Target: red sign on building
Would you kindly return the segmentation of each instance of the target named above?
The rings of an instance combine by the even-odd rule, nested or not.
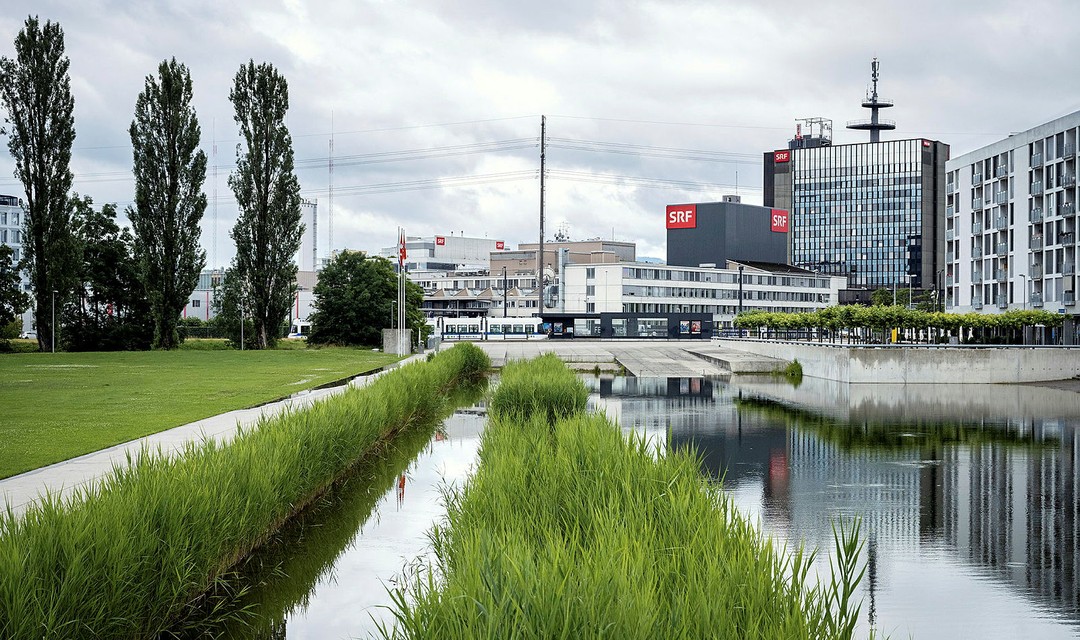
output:
[[[788,232],[789,228],[788,222],[789,216],[788,211],[780,209],[771,209],[771,231],[776,232]]]
[[[791,156],[791,150],[779,150],[774,152],[774,163],[786,163],[790,162]]]
[[[666,229],[696,228],[696,204],[687,204],[685,205],[668,205],[666,216]]]
[[[441,236],[436,236],[435,238],[435,242],[436,246],[445,246],[446,241],[445,237]]]
[[[496,249],[499,250],[504,250],[505,248],[505,242],[503,241],[496,241]]]

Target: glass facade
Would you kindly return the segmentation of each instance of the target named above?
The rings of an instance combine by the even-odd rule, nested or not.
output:
[[[792,200],[792,264],[826,274],[847,276],[849,288],[922,287],[923,217],[934,212],[924,212],[924,185],[932,184],[933,166],[924,152],[927,142],[920,139],[794,149],[791,160]]]

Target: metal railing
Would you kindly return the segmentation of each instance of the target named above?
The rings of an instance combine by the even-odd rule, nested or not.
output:
[[[972,305],[974,309],[982,309],[983,307],[983,302],[980,300],[973,300]]]
[[[947,241],[951,241],[955,239],[956,235],[956,233],[954,229],[947,229],[946,232],[946,239]]]
[[[972,271],[971,278],[972,283],[975,284],[981,283],[983,280],[982,273],[981,269]]]
[[[1031,209],[1029,214],[1029,218],[1030,222],[1034,224],[1042,222],[1043,216],[1043,212],[1041,208],[1037,207]]]
[[[997,242],[995,253],[998,255],[1004,255],[1009,252],[1008,243],[1006,242]]]
[[[983,176],[981,172],[977,172],[972,175],[972,183],[974,184],[981,183],[983,180]]]
[[[1040,181],[1035,181],[1031,183],[1029,191],[1032,194],[1038,194],[1042,193],[1043,189],[1043,183]]]
[[[1033,293],[1030,297],[1030,303],[1033,308],[1039,308],[1043,307],[1043,300],[1041,294]]]
[[[994,200],[995,204],[1003,204],[1007,202],[1009,198],[1008,191],[999,191],[994,194]]]
[[[955,258],[955,256],[954,252],[950,251],[949,250],[946,254],[946,263],[950,263],[954,262]]]
[[[982,198],[974,198],[972,201],[972,209],[977,210],[981,209],[983,205],[983,201]]]
[[[972,247],[972,258],[980,258],[983,256],[983,252],[982,247],[980,242],[980,244]]]
[[[996,303],[999,308],[1003,309],[1007,309],[1009,305],[1007,297],[1003,295],[998,295],[996,299]]]
[[[1033,264],[1030,268],[1029,276],[1032,278],[1041,278],[1043,274],[1043,269],[1041,264]]]
[[[983,227],[982,222],[973,222],[971,228],[972,234],[979,234],[983,233]]]
[[[1067,188],[1075,186],[1076,182],[1075,175],[1066,174],[1060,181],[1060,186]]]
[[[1030,240],[1029,247],[1030,249],[1035,250],[1041,249],[1044,245],[1044,235],[1033,235]]]
[[[946,185],[946,193],[951,193],[956,190],[955,189],[956,185],[955,182],[947,182]]]
[[[1008,174],[1008,165],[997,165],[994,169],[994,177],[999,178]]]
[[[1008,217],[1006,216],[996,216],[994,220],[994,228],[997,230],[1004,230],[1008,228],[1009,224]]]
[[[1004,282],[1008,280],[1008,275],[1007,270],[1003,269],[997,269],[996,272],[996,280],[1000,282]]]
[[[1041,153],[1037,153],[1032,155],[1030,159],[1030,164],[1032,168],[1042,167],[1043,161],[1043,157]]]
[[[1075,202],[1067,202],[1061,204],[1059,208],[1061,216],[1070,216],[1075,214]]]

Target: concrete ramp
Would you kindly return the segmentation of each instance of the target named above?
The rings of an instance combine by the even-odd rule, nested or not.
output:
[[[683,378],[689,377],[722,376],[730,375],[730,371],[716,363],[697,357],[681,347],[654,342],[645,346],[618,345],[611,347],[618,362],[636,377]]]
[[[725,369],[730,373],[742,374],[769,373],[785,368],[789,361],[778,358],[758,355],[746,352],[721,347],[712,343],[685,348],[685,351],[695,356]]]

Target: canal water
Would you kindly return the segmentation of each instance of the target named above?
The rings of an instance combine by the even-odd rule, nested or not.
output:
[[[668,447],[697,449],[703,473],[723,483],[743,512],[751,515],[769,535],[792,546],[800,541],[822,550],[817,569],[826,572],[834,522],[841,518],[862,517],[867,571],[861,585],[863,637],[870,625],[893,638],[1074,638],[1080,636],[1080,562],[1077,550],[1077,428],[1080,424],[1080,393],[1025,385],[849,385],[807,378],[798,386],[776,378],[737,377],[732,380],[684,379],[655,380],[624,378],[591,380],[598,407],[619,420],[626,431],[645,432]]]
[[[740,508],[779,542],[819,548],[818,572],[827,572],[833,524],[840,518],[862,517],[867,571],[860,588],[862,637],[871,626],[893,638],[1080,638],[1080,560],[1076,547],[1078,520],[1076,464],[1080,393],[1033,386],[945,385],[845,385],[807,378],[797,386],[777,378],[737,376],[733,379],[648,379],[586,376],[591,406],[617,419],[625,431],[645,432],[659,448],[693,448],[699,453],[702,472],[727,488]],[[480,405],[457,411],[436,430],[412,434],[374,466],[347,483],[251,559],[242,575],[248,591],[237,604],[255,614],[246,623],[227,627],[228,638],[367,638],[380,624],[391,624],[388,589],[430,558],[427,531],[442,518],[441,487],[466,481],[475,461],[485,417]]]

